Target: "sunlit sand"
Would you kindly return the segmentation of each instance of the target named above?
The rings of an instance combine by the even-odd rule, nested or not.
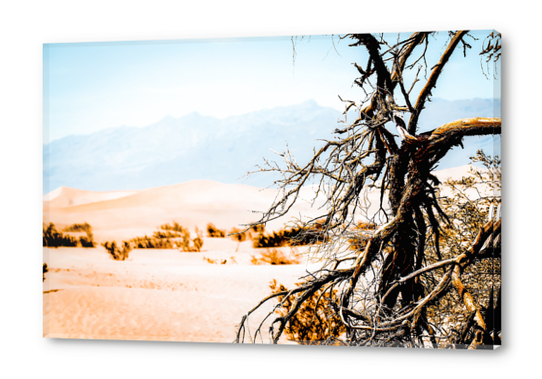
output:
[[[132,251],[127,261],[113,261],[103,248],[90,249],[74,248],[45,249],[45,260],[50,270],[45,276],[44,289],[44,337],[71,338],[150,340],[217,342],[232,342],[235,338],[235,330],[243,315],[261,299],[270,294],[269,283],[274,279],[290,287],[305,273],[305,265],[257,266],[249,264],[253,251],[248,246],[250,242],[243,243],[238,252],[227,253],[229,248],[236,248],[238,244],[228,239],[216,239],[214,246],[224,245],[221,250],[205,251],[198,253],[182,253],[175,250],[142,249]],[[217,260],[226,264],[209,264],[202,257]]]

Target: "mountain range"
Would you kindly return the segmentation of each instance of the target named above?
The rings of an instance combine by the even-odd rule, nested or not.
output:
[[[340,126],[341,112],[332,108],[319,106],[313,99],[297,105],[267,109],[222,119],[192,113],[180,118],[167,117],[147,127],[130,127],[124,126],[102,130],[88,135],[72,135],[44,144],[43,189],[45,194],[61,186],[94,191],[136,190],[185,182],[191,180],[210,180],[226,183],[242,183],[266,188],[278,177],[263,172],[241,179],[247,172],[255,170],[257,164],[263,164],[264,159],[279,160],[271,149],[281,153],[287,146],[300,164],[312,157],[313,147],[319,148],[324,142],[318,139],[331,139],[333,130]],[[453,101],[436,99],[427,106],[420,119],[420,131],[429,130],[450,121],[465,117],[500,117],[500,102],[480,99]],[[465,141],[465,150],[454,149],[438,168],[447,168],[466,164],[478,148],[493,149],[495,144],[492,136]]]

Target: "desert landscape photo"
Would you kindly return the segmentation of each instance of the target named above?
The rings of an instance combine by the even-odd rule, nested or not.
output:
[[[476,349],[501,346],[500,259],[501,240],[500,83],[500,35],[495,30],[330,36],[64,44],[44,44],[43,269],[43,336],[50,338],[103,339],[196,342],[306,344]]]
[[[274,279],[291,286],[307,269],[302,247],[255,248],[256,232],[246,233],[241,236],[226,236],[243,223],[249,223],[254,217],[250,210],[268,206],[276,192],[243,185],[230,185],[204,180],[139,191],[97,192],[83,191],[62,187],[44,200],[44,218],[59,231],[71,225],[86,222],[90,224],[95,247],[44,247],[44,258],[48,270],[44,275],[44,331],[47,337],[164,340],[210,342],[232,342],[235,337],[235,328],[244,313],[258,301],[270,293],[269,285]],[[101,244],[114,240],[118,242],[144,236],[152,237],[168,221],[172,227],[176,222],[188,230],[192,238],[188,249],[196,250],[192,240],[197,237],[196,227],[200,232],[203,245],[196,251],[183,251],[182,238],[173,237],[173,245],[166,248],[134,248],[125,260],[115,260]],[[63,232],[75,237],[83,233]],[[271,252],[279,254],[274,259]]]

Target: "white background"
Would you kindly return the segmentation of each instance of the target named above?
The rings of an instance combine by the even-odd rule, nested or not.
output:
[[[533,1],[379,1],[269,1],[263,2],[234,0],[226,1],[60,1],[5,1],[0,7],[0,122],[1,128],[0,285],[0,374],[6,378],[27,377],[54,378],[121,377],[137,378],[156,377],[292,377],[371,376],[408,378],[423,375],[445,378],[486,375],[532,377],[539,375],[539,332],[540,305],[538,280],[541,276],[540,217],[539,175],[541,122],[537,113],[540,109],[540,36],[539,13]],[[41,239],[41,159],[42,43],[65,42],[316,34],[358,32],[464,29],[496,29],[503,33],[503,81],[504,233],[503,279],[504,285],[504,347],[494,352],[439,351],[281,346],[243,346],[191,343],[55,340],[42,338]]]

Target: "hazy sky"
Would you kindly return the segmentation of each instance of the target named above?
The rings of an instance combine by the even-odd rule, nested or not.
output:
[[[343,110],[338,94],[344,99],[361,100],[364,93],[351,85],[357,74],[352,62],[363,62],[363,48],[348,46],[349,40],[339,40],[337,36],[313,36],[295,39],[295,65],[291,37],[196,40],[48,44],[44,45],[44,143],[73,134],[87,134],[106,128],[122,126],[145,126],[158,121],[168,115],[180,117],[193,111],[220,118],[278,106],[296,104],[312,98],[321,105]],[[467,52],[467,58],[458,50],[451,59],[433,95],[447,100],[501,97],[496,92],[493,79],[487,79],[482,73],[480,57],[481,44],[488,31],[470,33],[479,41],[466,38],[473,48]],[[433,65],[444,50],[448,34],[444,32],[434,37],[441,48],[428,55],[429,68]]]

